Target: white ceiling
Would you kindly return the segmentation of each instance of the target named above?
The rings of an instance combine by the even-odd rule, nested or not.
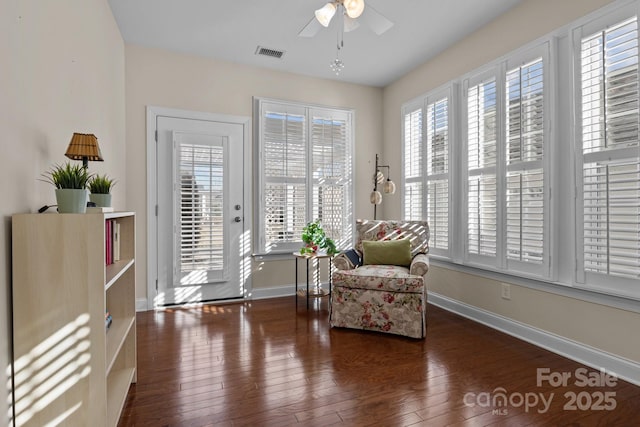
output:
[[[339,19],[334,18],[330,26],[322,29],[314,38],[299,37],[298,32],[312,19],[314,10],[323,6],[327,0],[240,0],[232,1],[210,0],[108,0],[122,35],[126,43],[160,48],[212,58],[306,75],[374,86],[383,87],[489,22],[523,0],[366,0],[366,4],[371,6],[395,24],[391,29],[379,36],[362,24],[357,30],[344,34],[344,47],[339,55],[346,67],[337,78],[328,66],[336,56],[336,44]],[[281,59],[255,55],[258,46],[286,51]]]

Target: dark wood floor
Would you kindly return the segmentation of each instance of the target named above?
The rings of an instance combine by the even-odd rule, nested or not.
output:
[[[584,366],[433,306],[428,306],[428,327],[426,340],[416,340],[390,335],[328,328],[327,300],[315,300],[308,313],[301,303],[296,313],[293,297],[250,302],[138,313],[138,383],[131,388],[119,426],[324,426],[335,425],[354,426],[459,425],[542,426],[561,425],[584,426],[640,426],[640,388],[618,379],[616,386],[582,387],[575,384],[577,371]],[[551,374],[571,374],[566,386],[537,385],[537,368],[548,368]],[[505,407],[500,405],[500,391],[509,399]],[[551,402],[547,409],[541,397]],[[522,400],[529,401],[528,409]]]

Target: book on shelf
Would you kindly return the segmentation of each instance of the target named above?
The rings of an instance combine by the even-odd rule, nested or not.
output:
[[[113,261],[115,262],[120,260],[120,223],[116,222],[114,222],[113,227],[114,228],[113,235]]]
[[[104,226],[105,234],[104,238],[105,242],[105,252],[106,256],[105,261],[106,265],[110,265],[120,260],[120,223],[114,219],[106,219]]]
[[[106,265],[110,265],[120,260],[120,243],[121,239],[120,228],[120,224],[114,219],[109,219],[105,221],[105,247],[106,257],[105,261]]]
[[[105,258],[106,265],[108,265],[112,264],[111,254],[112,238],[111,233],[111,229],[112,221],[110,220],[106,220],[105,223],[105,244],[106,260]]]
[[[108,311],[105,314],[105,325],[106,329],[109,329],[113,321],[112,317]]]

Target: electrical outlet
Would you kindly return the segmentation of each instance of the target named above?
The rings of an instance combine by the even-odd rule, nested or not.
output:
[[[510,288],[510,284],[506,283],[502,283],[501,286],[501,297],[506,300],[510,300],[511,299]]]

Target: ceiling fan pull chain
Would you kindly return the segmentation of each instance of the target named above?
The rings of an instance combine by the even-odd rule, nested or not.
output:
[[[339,49],[343,48],[344,46],[344,31],[345,17],[346,11],[343,4],[342,6],[341,4],[341,21],[339,27],[338,33],[339,39]]]
[[[340,21],[338,26],[337,39],[337,49],[335,61],[331,62],[330,67],[335,74],[338,76],[344,67],[344,63],[340,59],[339,55],[340,51],[344,46],[344,29],[345,21],[346,9],[343,3],[339,1],[338,6],[340,10]]]

